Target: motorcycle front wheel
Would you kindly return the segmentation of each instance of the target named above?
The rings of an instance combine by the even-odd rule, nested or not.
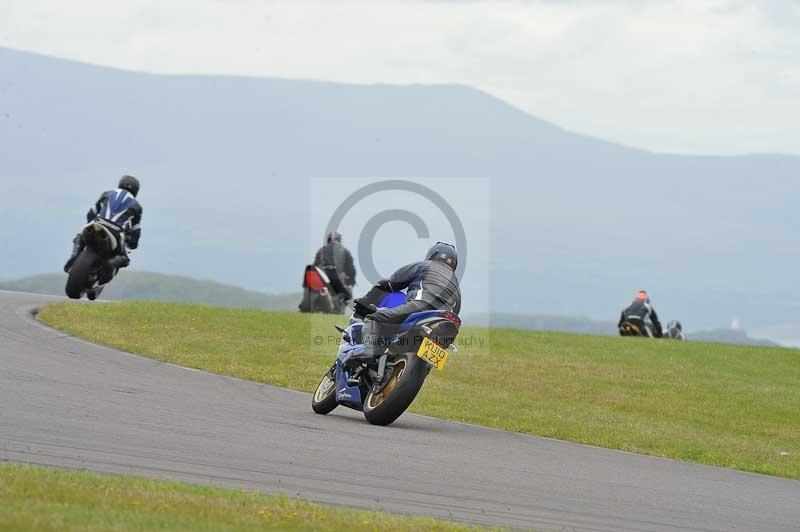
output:
[[[65,291],[67,296],[72,299],[80,299],[83,293],[88,287],[88,280],[97,259],[97,255],[95,251],[87,246],[79,255],[70,269]]]
[[[430,369],[427,364],[413,353],[407,353],[394,360],[392,372],[384,386],[377,391],[371,389],[364,401],[363,410],[366,419],[370,424],[386,426],[394,422],[411,404],[421,388]]]
[[[336,398],[335,365],[323,376],[312,398],[312,408],[316,414],[326,415],[335,409],[338,405]]]

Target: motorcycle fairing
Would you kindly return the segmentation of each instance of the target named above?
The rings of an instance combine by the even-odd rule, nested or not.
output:
[[[402,292],[391,292],[386,295],[377,306],[380,308],[393,308],[401,305],[405,303],[406,299],[406,294]]]
[[[304,288],[308,288],[317,293],[325,295],[328,293],[330,284],[329,278],[321,268],[309,264],[305,269],[302,287]]]
[[[431,318],[443,317],[444,314],[450,312],[445,310],[430,310],[413,313],[401,324],[401,331],[406,332],[412,329],[418,325],[420,321]]]
[[[344,367],[347,360],[351,357],[363,354],[365,347],[361,342],[356,343],[355,338],[360,337],[363,326],[363,322],[356,320],[352,320],[346,331],[350,341],[342,340],[340,344],[339,353],[336,362],[335,376],[336,384],[336,399],[339,404],[358,410],[362,410],[363,398],[359,386],[349,386],[348,381],[350,374]]]
[[[443,317],[445,313],[450,312],[445,310],[430,310],[413,313],[401,324],[400,332],[406,332],[412,329],[422,320],[433,317]],[[383,298],[378,306],[380,308],[393,308],[401,305],[406,302],[406,294],[403,292],[393,292],[388,294]]]
[[[363,407],[363,400],[359,386],[352,386],[348,385],[349,373],[343,369],[341,360],[337,360],[336,367],[336,399],[339,404],[361,411]]]

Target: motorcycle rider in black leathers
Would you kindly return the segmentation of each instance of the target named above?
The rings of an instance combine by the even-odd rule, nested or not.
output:
[[[141,233],[141,226],[142,208],[136,198],[140,188],[140,182],[133,176],[125,175],[120,179],[117,189],[104,192],[87,214],[87,224],[98,218],[102,218],[120,228],[121,245],[117,247],[117,255],[109,260],[105,268],[101,284],[109,282],[118,269],[128,266],[130,261],[125,248],[137,249]],[[72,255],[64,266],[64,271],[68,273],[76,259],[85,246],[80,232],[73,241]]]
[[[326,244],[317,251],[313,265],[323,269],[328,276],[333,288],[342,298],[346,302],[352,299],[352,290],[356,282],[356,272],[352,255],[341,243],[342,235],[335,231],[328,234],[326,238]]]
[[[387,279],[380,280],[364,297],[354,300],[355,313],[364,316],[363,336],[366,356],[378,356],[386,347],[384,337],[404,322],[407,317],[414,313],[429,310],[448,310],[458,315],[461,309],[461,292],[455,271],[458,259],[455,247],[449,244],[439,242],[430,248],[424,260],[404,266]],[[377,309],[374,302],[387,293],[399,291],[406,289],[406,302],[398,307]]]
[[[659,338],[663,336],[662,326],[655,310],[652,306],[650,300],[646,291],[642,290],[637,293],[635,299],[632,304],[622,311],[618,325],[621,336],[643,336]]]

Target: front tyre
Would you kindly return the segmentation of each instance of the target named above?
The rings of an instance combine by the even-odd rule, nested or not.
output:
[[[95,263],[97,260],[97,255],[95,251],[89,247],[86,247],[77,258],[70,269],[65,291],[67,296],[72,299],[80,299],[82,294],[88,287],[88,280]]]
[[[323,376],[312,398],[312,408],[316,414],[326,415],[335,409],[338,405],[336,398],[335,365]]]
[[[411,404],[420,390],[429,371],[428,365],[413,353],[408,353],[396,360],[388,381],[382,389],[376,393],[373,389],[368,393],[363,406],[364,416],[369,423],[376,425],[386,426],[394,422]]]

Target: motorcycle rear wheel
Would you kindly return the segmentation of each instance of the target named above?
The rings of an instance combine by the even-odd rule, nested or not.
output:
[[[394,422],[412,403],[422,386],[429,372],[429,366],[413,353],[408,353],[395,361],[392,372],[386,385],[376,394],[372,389],[366,396],[363,408],[364,416],[368,422],[375,425],[386,426]]]
[[[325,313],[335,313],[334,304],[329,294],[324,295],[318,294],[312,300],[312,312]]]
[[[314,393],[312,400],[312,408],[316,414],[326,415],[335,409],[338,405],[336,398],[336,385],[334,373],[334,367],[332,367],[323,377]]]
[[[84,291],[88,288],[88,280],[95,263],[97,260],[97,255],[95,251],[89,247],[86,247],[77,258],[70,269],[65,291],[67,296],[72,299],[80,299]]]

